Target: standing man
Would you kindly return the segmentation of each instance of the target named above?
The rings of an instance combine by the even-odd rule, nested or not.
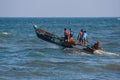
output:
[[[69,32],[65,27],[64,29],[64,41],[67,41],[68,43]]]
[[[82,45],[85,46],[86,42],[87,41],[88,41],[87,33],[88,32],[84,31],[82,37]]]
[[[80,44],[82,44],[82,39],[83,33],[83,29],[81,29],[81,30],[78,34],[77,40],[78,39]]]
[[[70,33],[70,37],[73,37],[74,33],[70,27],[69,31]]]

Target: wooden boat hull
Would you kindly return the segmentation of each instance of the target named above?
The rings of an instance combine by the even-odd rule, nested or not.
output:
[[[91,48],[89,47],[84,48],[82,49],[93,54],[97,53],[98,52],[102,51],[102,49],[101,48],[97,49]]]
[[[82,49],[88,52],[93,53],[95,52],[95,49],[89,48],[84,48]]]

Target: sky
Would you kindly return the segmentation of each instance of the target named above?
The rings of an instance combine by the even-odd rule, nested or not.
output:
[[[0,0],[0,17],[120,17],[120,0]]]

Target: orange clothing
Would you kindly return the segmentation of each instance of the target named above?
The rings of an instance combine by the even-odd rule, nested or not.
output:
[[[64,35],[68,36],[69,35],[69,31],[65,30],[64,33]]]
[[[80,32],[79,34],[81,38],[83,33],[83,32]]]
[[[70,37],[69,40],[69,42],[73,42],[74,41],[73,37]]]

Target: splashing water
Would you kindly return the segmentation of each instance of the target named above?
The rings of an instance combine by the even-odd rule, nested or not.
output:
[[[6,32],[0,32],[0,35],[10,35],[10,33]]]
[[[105,55],[116,56],[120,56],[118,53],[106,52],[107,51],[97,50],[96,49],[95,54]]]

